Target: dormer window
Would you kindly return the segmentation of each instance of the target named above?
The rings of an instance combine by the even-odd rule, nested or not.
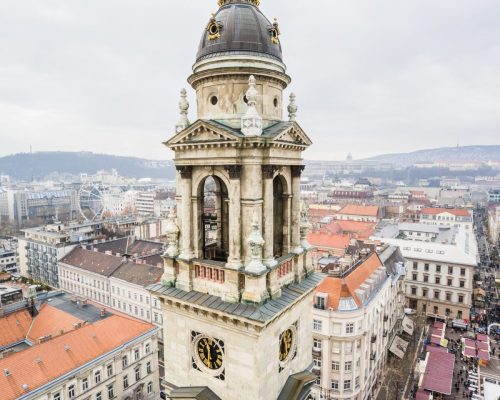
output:
[[[315,300],[315,305],[314,305],[316,309],[326,310],[327,299],[327,295],[325,294],[317,294]]]
[[[209,23],[208,24],[206,29],[208,33],[208,39],[210,40],[214,40],[220,38],[223,25],[215,19],[215,15],[213,13]]]

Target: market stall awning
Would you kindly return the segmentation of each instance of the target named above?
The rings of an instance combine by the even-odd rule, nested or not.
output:
[[[482,350],[490,352],[489,351],[489,344],[485,342],[478,341],[476,342],[478,350]]]
[[[463,352],[464,356],[469,357],[476,357],[476,349],[472,347],[465,347]]]
[[[404,340],[400,337],[396,336],[393,341],[389,349],[391,352],[401,359],[403,358],[406,351],[409,343]]]
[[[427,355],[427,364],[422,383],[421,389],[433,392],[436,392],[450,396],[452,389],[453,373],[455,361],[455,355],[447,353],[432,352]]]
[[[402,326],[404,331],[410,335],[410,336],[413,335],[414,329],[414,324],[412,320],[406,316],[405,316],[402,322]]]
[[[442,347],[438,346],[428,345],[426,347],[426,351],[429,352],[435,352],[444,353],[448,353],[448,352],[447,348]]]
[[[477,355],[479,359],[483,360],[488,361],[490,360],[490,356],[489,351],[482,350],[478,350],[478,354]]]
[[[476,336],[477,340],[480,341],[485,342],[489,342],[489,336],[485,334],[481,334],[479,332]]]
[[[444,324],[443,322],[439,321],[435,321],[433,326],[435,327],[433,328],[437,328],[443,330],[445,325]]]
[[[418,390],[416,394],[415,400],[429,400],[431,397],[431,393],[426,392],[422,390]]]

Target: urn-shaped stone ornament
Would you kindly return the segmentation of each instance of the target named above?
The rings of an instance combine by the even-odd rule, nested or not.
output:
[[[308,211],[307,207],[303,201],[301,204],[300,232],[300,236],[301,246],[306,250],[310,248],[312,246],[308,243],[307,239],[307,236],[312,226],[308,219]]]
[[[252,222],[252,230],[247,240],[250,250],[251,259],[249,263],[246,267],[246,271],[253,273],[260,273],[266,270],[266,266],[262,263],[262,255],[264,243],[265,243],[261,233],[260,225],[257,212],[254,212]]]
[[[166,229],[166,235],[169,242],[165,255],[166,256],[172,258],[176,258],[179,254],[179,247],[178,249],[179,241],[179,235],[180,231],[177,222],[176,209],[175,207],[171,207],[168,217]]]

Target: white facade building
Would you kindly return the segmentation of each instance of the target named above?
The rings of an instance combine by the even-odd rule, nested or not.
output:
[[[421,210],[420,223],[441,226],[448,226],[457,228],[461,228],[469,232],[473,232],[473,212],[464,208],[425,208]]]
[[[404,269],[404,261],[397,247],[388,247],[379,255],[373,253],[343,277],[327,277],[317,289],[313,312],[313,370],[318,377],[312,391],[313,399],[318,400],[327,398],[338,399],[364,399],[371,398],[375,384],[380,379],[386,363],[389,346],[396,333],[395,329],[396,323],[403,315],[404,295],[403,291]]]

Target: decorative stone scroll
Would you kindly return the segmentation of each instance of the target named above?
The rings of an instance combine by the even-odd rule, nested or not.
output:
[[[229,173],[230,179],[240,179],[241,175],[242,167],[241,165],[228,165],[224,167],[227,172]]]
[[[263,179],[273,179],[274,177],[275,172],[278,170],[278,166],[272,165],[262,165],[262,169]]]
[[[182,179],[191,179],[192,177],[193,167],[191,166],[176,166],[177,171],[181,174]]]
[[[305,166],[303,165],[293,165],[295,166],[291,166],[292,177],[295,178],[300,178],[305,168]]]

